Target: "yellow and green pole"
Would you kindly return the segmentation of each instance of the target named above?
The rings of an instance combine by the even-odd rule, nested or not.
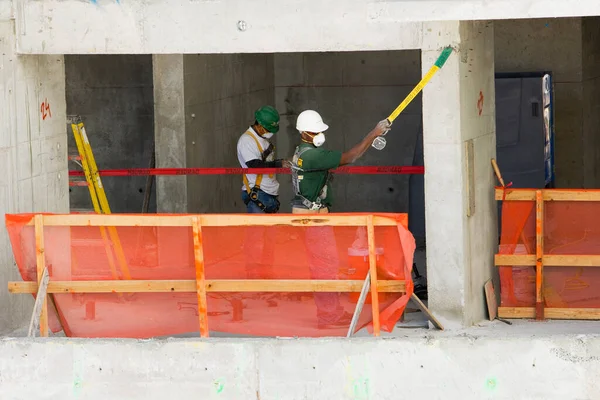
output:
[[[415,87],[406,97],[395,110],[391,113],[387,119],[391,124],[398,116],[410,103],[421,91],[437,72],[437,71],[441,69],[446,62],[452,52],[452,47],[446,47],[442,52],[434,64],[425,75],[421,80]]]

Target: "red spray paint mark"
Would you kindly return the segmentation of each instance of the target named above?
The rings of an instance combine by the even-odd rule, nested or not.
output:
[[[40,111],[41,111],[43,121],[44,120],[46,120],[46,118],[51,118],[51,112],[50,105],[47,99],[45,99],[45,101],[41,103]]]
[[[479,93],[479,97],[477,103],[478,115],[481,116],[482,114],[484,103],[484,96],[481,90]]]

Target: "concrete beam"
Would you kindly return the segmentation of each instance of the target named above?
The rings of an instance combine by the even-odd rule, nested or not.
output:
[[[245,1],[241,0],[217,1],[142,0],[138,1],[91,0],[44,0],[16,2],[18,24],[19,52],[33,54],[111,54],[240,53],[375,50],[400,49],[418,49],[420,44],[420,22],[377,21],[369,16],[369,3],[361,0],[324,2],[315,0],[297,0],[294,4],[273,0]]]
[[[174,398],[290,400],[303,399],[358,399],[439,398],[458,399],[548,399],[552,398],[585,399],[600,399],[600,357],[600,335],[563,336],[533,335],[507,337],[467,335],[455,336],[420,335],[409,338],[379,340],[373,339],[235,339],[135,341],[131,340],[46,339],[0,339],[0,398],[13,399],[48,398],[102,400],[107,398],[148,399]]]
[[[460,20],[464,21],[471,20],[494,20],[540,18],[578,17],[600,15],[600,3],[592,0],[452,0],[381,0],[371,2],[369,9],[369,17],[378,21],[445,21]]]
[[[435,0],[372,1],[352,0],[337,1],[298,0],[291,4],[275,0],[257,0],[250,2],[241,0],[213,1],[144,0],[140,1],[95,0],[40,0],[14,2],[18,29],[18,52],[30,54],[145,54],[337,51],[388,50],[419,49],[421,41],[421,21],[476,20],[509,19],[600,15],[600,3],[592,0]]]

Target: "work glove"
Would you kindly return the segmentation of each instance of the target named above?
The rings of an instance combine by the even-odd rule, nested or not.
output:
[[[379,136],[382,136],[386,134],[391,128],[391,122],[390,122],[386,119],[385,119],[381,121],[376,125],[376,129],[377,131]]]

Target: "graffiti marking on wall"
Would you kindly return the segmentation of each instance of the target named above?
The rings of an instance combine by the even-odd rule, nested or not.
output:
[[[484,96],[481,90],[479,93],[479,97],[477,103],[478,115],[481,116],[482,114],[484,103]]]
[[[41,104],[40,110],[42,115],[42,119],[45,120],[48,118],[51,118],[51,112],[50,105],[47,99],[47,97]]]

